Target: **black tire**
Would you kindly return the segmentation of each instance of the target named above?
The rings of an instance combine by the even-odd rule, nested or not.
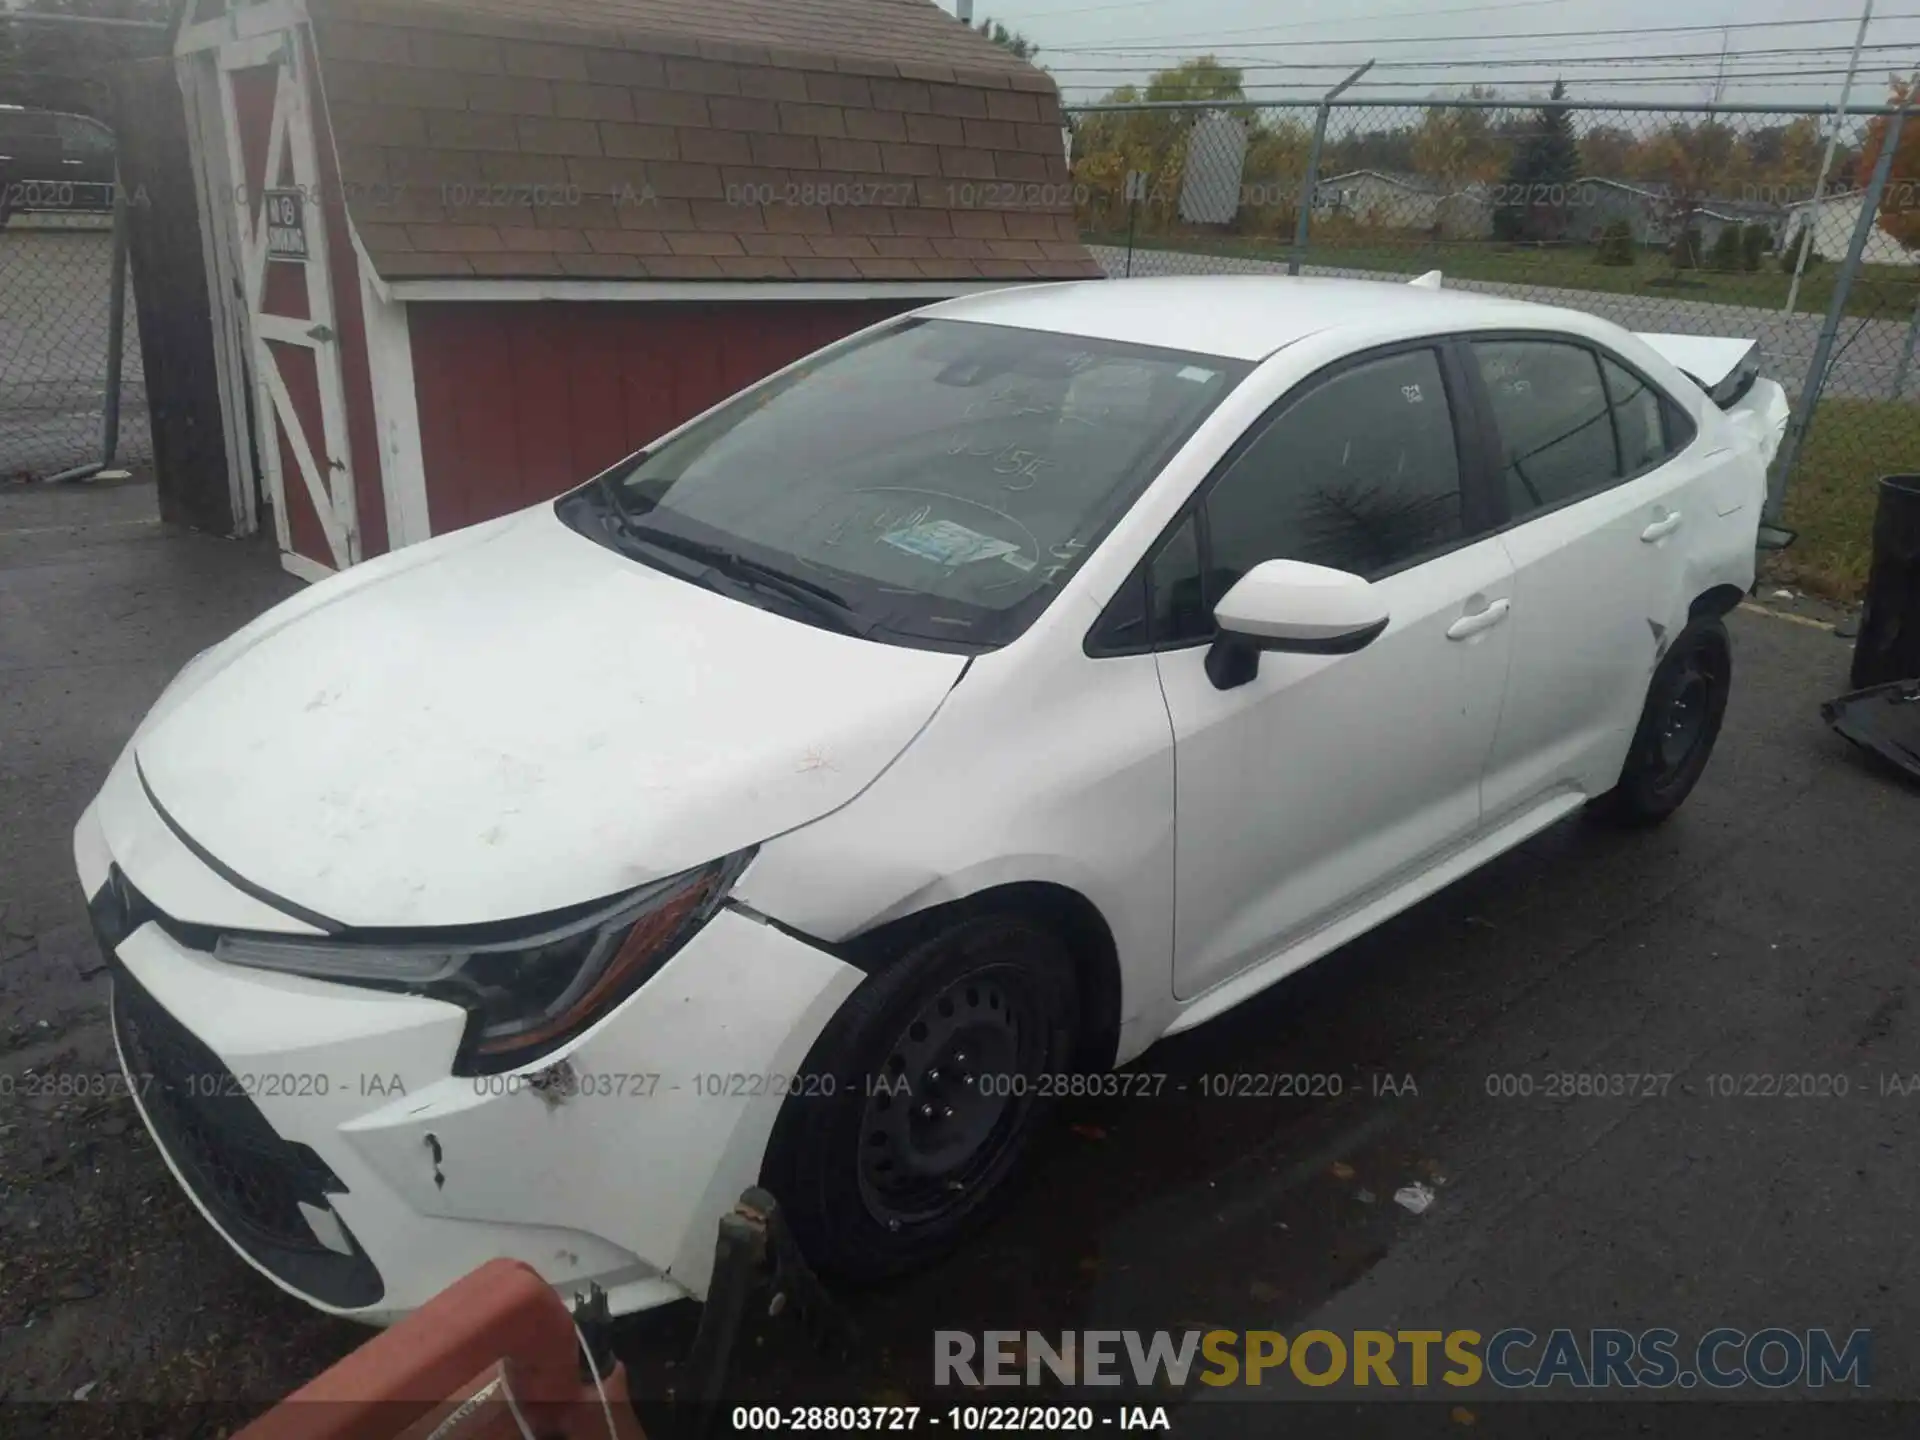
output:
[[[1727,631],[1719,618],[1701,618],[1688,623],[1655,670],[1641,717],[1619,781],[1612,790],[1594,800],[1593,809],[1600,818],[1620,825],[1645,826],[1660,823],[1678,809],[1704,772],[1722,724],[1732,680],[1731,647]]]
[[[804,1063],[808,1087],[833,1093],[791,1093],[776,1121],[761,1179],[783,1208],[802,1252],[822,1275],[842,1283],[866,1283],[922,1267],[946,1252],[986,1220],[1003,1197],[1050,1105],[1035,1080],[1071,1069],[1080,1018],[1070,951],[1052,931],[1019,914],[988,914],[959,920],[921,939],[861,983],[824,1030]]]

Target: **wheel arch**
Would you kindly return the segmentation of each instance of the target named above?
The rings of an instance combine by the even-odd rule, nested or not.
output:
[[[1723,618],[1745,601],[1747,592],[1730,583],[1720,583],[1712,586],[1695,597],[1689,605],[1689,621],[1707,618]]]
[[[843,941],[837,948],[849,962],[870,973],[894,963],[922,939],[954,923],[985,914],[1015,913],[1037,920],[1059,936],[1072,955],[1083,1020],[1076,1061],[1086,1069],[1105,1070],[1112,1066],[1118,1048],[1122,982],[1117,946],[1110,926],[1099,908],[1080,891],[1058,882],[1029,880],[997,884],[893,918]]]

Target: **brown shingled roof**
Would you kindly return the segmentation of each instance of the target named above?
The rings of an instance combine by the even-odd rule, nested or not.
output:
[[[920,0],[313,0],[320,65],[350,213],[375,268],[386,278],[559,276],[721,280],[949,280],[1075,278],[1102,273],[1076,237],[1057,90],[1049,76]]]

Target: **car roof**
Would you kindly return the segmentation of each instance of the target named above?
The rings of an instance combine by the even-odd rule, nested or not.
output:
[[[1413,327],[1415,333],[1497,324],[1540,325],[1557,312],[1548,307],[1487,295],[1408,286],[1405,282],[1263,275],[1167,277],[1035,285],[975,294],[933,306],[923,313],[944,318],[1140,344],[1256,361],[1311,334],[1340,327],[1408,324],[1417,314],[1430,317],[1430,324]]]

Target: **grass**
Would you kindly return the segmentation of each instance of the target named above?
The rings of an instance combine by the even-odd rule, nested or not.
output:
[[[1587,243],[1557,247],[1526,247],[1490,241],[1432,241],[1410,236],[1403,244],[1362,238],[1349,243],[1313,243],[1304,258],[1304,264],[1413,274],[1436,268],[1457,278],[1780,309],[1785,304],[1791,277],[1778,269],[1778,257],[1766,256],[1757,271],[1676,270],[1664,254],[1642,250],[1632,267],[1597,264],[1595,245]],[[1857,317],[1908,320],[1920,291],[1920,268],[1865,265],[1848,298],[1847,313]],[[1292,248],[1284,241],[1268,236],[1209,234],[1135,236],[1135,248],[1284,262]],[[1838,265],[1819,261],[1803,277],[1795,308],[1801,313],[1823,314],[1830,302]],[[1126,246],[1125,233],[1083,235],[1088,244]]]
[[[1872,529],[1880,476],[1920,467],[1920,404],[1829,398],[1821,401],[1787,491],[1784,522],[1798,533],[1798,540],[1769,566],[1770,576],[1828,598],[1851,602],[1863,596],[1870,566]]]

